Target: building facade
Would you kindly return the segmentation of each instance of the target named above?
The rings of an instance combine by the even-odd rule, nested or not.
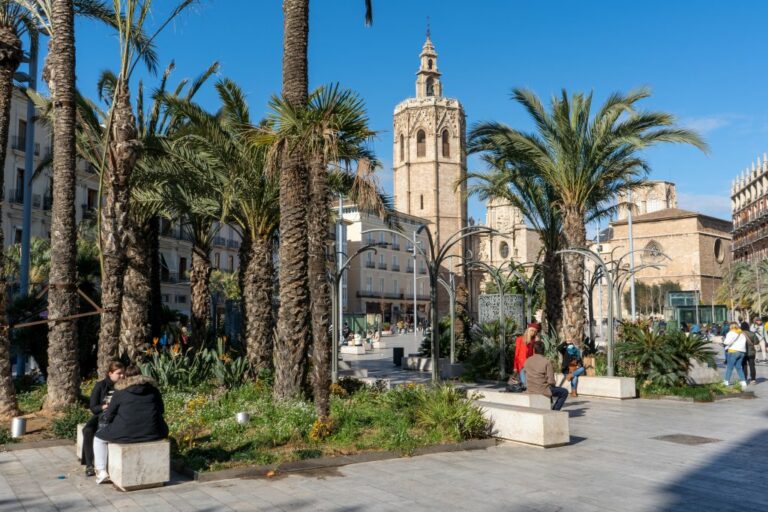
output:
[[[762,161],[758,156],[757,165],[753,162],[751,169],[747,169],[732,181],[731,192],[731,202],[733,229],[733,261],[760,261],[768,258],[768,155],[764,154]]]
[[[387,222],[374,214],[361,210],[353,203],[346,202],[343,207],[343,220],[345,228],[345,254],[352,255],[363,246],[370,244],[382,244],[376,250],[363,253],[351,262],[342,283],[342,303],[345,314],[364,318],[368,326],[375,326],[380,321],[391,324],[401,320],[409,324],[413,321],[414,301],[414,289],[416,293],[417,321],[425,319],[429,309],[429,285],[425,260],[417,250],[415,259],[412,240],[414,232],[419,225],[427,223],[425,219],[397,212],[391,221]],[[380,229],[392,229],[392,225],[397,225],[403,236],[385,232],[365,232]],[[417,243],[426,248],[427,238],[423,233],[417,236]]]
[[[629,204],[632,204],[632,211],[633,215],[642,215],[666,209],[677,208],[676,191],[675,184],[667,181],[648,181],[645,185],[635,188],[632,192],[631,197],[626,193],[619,194],[617,200],[618,205],[617,214],[617,220],[623,220],[628,218]]]
[[[28,120],[26,116],[27,98],[20,90],[15,90],[12,98],[10,120],[9,139],[4,172],[5,190],[2,207],[2,226],[5,234],[4,249],[12,245],[21,243],[23,229],[24,175],[27,140],[26,133]],[[162,294],[163,304],[189,316],[191,307],[190,290],[188,273],[191,262],[192,246],[189,236],[178,222],[170,222],[162,220],[160,241]],[[52,204],[52,168],[43,169],[32,181],[31,192],[32,211],[30,237],[50,240],[50,212]],[[85,219],[94,218],[98,207],[99,178],[92,166],[78,159],[76,190],[76,220],[78,224]],[[238,268],[238,251],[240,244],[240,235],[231,226],[225,225],[219,229],[210,255],[212,267],[234,273]],[[51,155],[52,135],[50,126],[40,121],[36,121],[33,151],[33,169],[37,169],[42,162]]]
[[[435,49],[428,35],[420,55],[420,64],[416,81],[416,97],[405,100],[396,106],[394,113],[393,175],[395,208],[404,214],[424,219],[430,225],[436,244],[444,243],[449,237],[467,225],[466,183],[462,180],[466,175],[466,122],[463,108],[458,100],[445,97]],[[464,255],[464,243],[458,243],[450,253],[459,256]]]
[[[633,216],[633,246],[636,251],[634,261],[636,269],[642,265],[658,265],[658,269],[649,267],[636,270],[636,281],[652,286],[671,281],[679,285],[680,290],[698,298],[698,304],[710,306],[716,303],[716,292],[731,261],[731,222],[683,209],[669,208],[642,215]],[[628,268],[629,250],[628,223],[625,218],[612,222],[611,228],[602,232],[600,244],[592,246],[606,262],[622,260],[622,268]],[[599,287],[593,296],[593,310],[596,318],[607,318],[607,288],[602,286],[602,296]],[[631,287],[627,281],[621,291],[621,307],[625,319],[629,314],[624,297]],[[594,265],[587,259],[587,267],[590,273],[594,274]],[[648,315],[653,313],[638,307],[638,315]],[[663,311],[654,311],[659,316]]]

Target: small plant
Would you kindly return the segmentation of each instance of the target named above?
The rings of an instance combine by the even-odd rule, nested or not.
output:
[[[343,398],[348,396],[348,393],[346,389],[339,384],[337,383],[332,383],[330,387],[330,391],[331,395]]]
[[[90,412],[86,409],[78,405],[69,405],[64,411],[62,416],[53,420],[52,427],[52,431],[58,438],[75,440],[76,436],[76,431],[78,423],[85,423],[91,416]]]
[[[365,387],[364,383],[358,379],[351,377],[344,377],[339,380],[338,385],[346,391],[347,395],[352,395],[360,390]]]
[[[7,429],[3,428],[0,428],[0,445],[10,444],[11,443],[15,442],[15,439],[11,436],[11,432]]]
[[[319,417],[313,424],[309,433],[309,439],[314,442],[320,442],[332,435],[335,429],[335,423],[333,419],[329,417],[323,419]]]

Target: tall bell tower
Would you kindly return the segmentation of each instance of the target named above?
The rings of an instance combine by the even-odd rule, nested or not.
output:
[[[438,56],[428,31],[420,56],[420,64],[416,76],[416,97],[407,99],[396,106],[394,113],[394,135],[393,156],[395,209],[427,219],[437,244],[442,244],[453,234],[467,225],[466,184],[456,185],[466,176],[466,123],[464,110],[459,101],[443,96],[443,86],[438,68]],[[464,244],[458,244],[451,253],[462,256]],[[458,265],[459,261],[452,259],[447,266],[451,268]]]

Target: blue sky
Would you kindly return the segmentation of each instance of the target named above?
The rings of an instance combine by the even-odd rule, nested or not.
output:
[[[443,77],[444,94],[462,101],[470,124],[493,119],[524,129],[531,127],[523,111],[508,99],[511,87],[526,86],[546,98],[564,88],[573,91],[593,91],[599,102],[610,93],[648,85],[654,94],[643,105],[675,114],[683,125],[698,129],[712,147],[709,156],[689,147],[670,147],[652,150],[648,155],[653,167],[651,178],[676,182],[680,207],[729,218],[730,180],[768,149],[768,64],[764,60],[768,43],[764,35],[768,1],[721,2],[716,0],[619,2],[606,0],[490,0],[470,2],[457,0],[374,0],[374,25],[368,29],[363,26],[364,0],[312,0],[310,27],[310,79],[312,87],[336,81],[359,92],[366,102],[373,128],[381,132],[373,147],[385,165],[381,173],[382,186],[391,191],[392,112],[397,102],[414,95],[414,82],[428,15]],[[158,39],[162,66],[176,60],[176,80],[198,74],[213,61],[221,61],[221,74],[237,81],[247,94],[254,116],[264,113],[269,96],[280,90],[282,23],[280,0],[201,0]],[[77,36],[79,88],[93,97],[99,71],[116,66],[117,50],[114,34],[89,22],[79,22]],[[159,22],[171,1],[156,0],[155,22]],[[211,109],[216,107],[210,87],[197,97]],[[474,200],[470,205],[470,215],[483,219],[485,209]],[[147,86],[156,83],[156,78],[144,76]],[[478,170],[480,163],[470,160],[470,170]]]

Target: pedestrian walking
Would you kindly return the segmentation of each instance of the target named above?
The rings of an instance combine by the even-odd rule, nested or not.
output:
[[[742,322],[741,327],[742,333],[746,339],[746,349],[744,358],[742,364],[743,372],[747,378],[745,379],[751,384],[756,384],[755,360],[756,358],[756,345],[760,342],[754,333],[750,331],[748,322]]]
[[[746,351],[746,337],[741,330],[739,324],[733,322],[729,327],[728,333],[725,337],[723,343],[725,351],[726,361],[726,371],[724,381],[724,386],[730,386],[730,379],[733,371],[735,368],[740,380],[741,389],[746,389],[747,384],[742,365]]]
[[[533,349],[534,355],[527,359],[524,369],[526,374],[527,386],[527,393],[532,394],[538,394],[556,399],[551,410],[560,410],[564,404],[568,396],[568,391],[564,388],[555,385],[554,373],[552,363],[544,355],[544,343],[536,340],[533,344]]]

